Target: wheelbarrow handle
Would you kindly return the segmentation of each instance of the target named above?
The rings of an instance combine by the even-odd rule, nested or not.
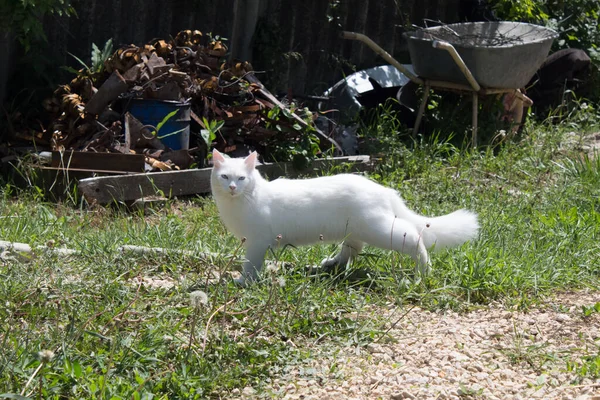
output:
[[[410,71],[401,64],[382,48],[378,45],[366,35],[354,32],[344,31],[340,33],[343,39],[355,40],[359,41],[365,44],[401,72],[412,81],[420,85],[423,85],[423,80]]]
[[[453,45],[447,42],[438,40],[433,40],[432,46],[438,49],[442,49],[448,51],[450,55],[453,59],[469,83],[474,91],[480,91],[481,87],[475,79],[468,67],[466,65],[461,57],[456,50]]]

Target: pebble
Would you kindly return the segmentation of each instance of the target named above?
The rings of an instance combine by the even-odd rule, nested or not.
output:
[[[413,395],[406,391],[402,391],[401,393],[393,395],[391,397],[392,400],[413,399],[415,399],[415,397]]]
[[[246,396],[253,396],[256,392],[256,390],[254,388],[250,387],[245,387],[242,392],[243,395]]]
[[[384,344],[374,343],[361,347],[338,348],[335,357],[339,370],[334,374],[325,374],[318,380],[303,380],[291,369],[271,386],[281,388],[287,387],[288,391],[280,390],[277,394],[284,398],[323,399],[457,399],[474,392],[480,393],[474,398],[499,399],[571,399],[600,400],[600,395],[595,387],[574,388],[571,383],[577,379],[575,373],[565,372],[565,360],[575,362],[590,354],[589,349],[595,348],[594,338],[599,337],[595,324],[570,324],[580,307],[570,307],[569,301],[576,300],[580,304],[594,304],[599,296],[597,292],[583,297],[581,293],[564,295],[541,310],[531,309],[526,312],[504,310],[497,304],[469,313],[437,313],[414,309],[397,329],[390,331],[390,340]],[[532,368],[525,363],[516,362],[510,356],[533,348],[531,355],[561,354],[561,358],[544,360],[543,369],[547,379],[541,381]],[[326,371],[333,357],[319,365],[318,348],[328,351],[327,340],[310,349],[315,352],[303,367]],[[398,310],[383,308],[377,312],[381,317]],[[560,306],[561,310],[574,309],[572,314],[554,311]],[[582,385],[594,383],[590,378],[582,381]],[[461,384],[468,389],[463,393],[458,390]],[[232,391],[232,397],[238,397],[241,393]]]
[[[488,374],[485,372],[477,372],[479,373],[475,373],[474,378],[479,381],[483,381],[487,379],[488,378]]]
[[[565,314],[558,314],[555,318],[556,321],[561,323],[570,321],[571,319],[571,317],[569,315]]]
[[[452,351],[449,355],[450,359],[452,359],[458,361],[465,361],[469,359],[467,356],[456,351]]]
[[[366,346],[366,350],[370,353],[373,354],[377,353],[381,353],[383,352],[380,345],[371,343]]]

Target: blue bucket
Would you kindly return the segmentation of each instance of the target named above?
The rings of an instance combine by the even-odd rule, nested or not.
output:
[[[191,107],[189,102],[183,102],[149,99],[132,99],[129,105],[129,112],[143,124],[152,126],[156,128],[158,124],[162,122],[167,115],[172,112],[178,110],[178,113],[171,117],[159,130],[158,135],[161,142],[173,150],[185,149],[189,149]]]

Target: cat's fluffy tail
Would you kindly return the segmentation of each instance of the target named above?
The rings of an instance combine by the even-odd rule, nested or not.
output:
[[[417,226],[422,230],[424,243],[427,248],[434,246],[434,250],[457,246],[467,241],[477,237],[479,229],[478,219],[476,214],[467,210],[461,209],[449,214],[433,218],[421,217],[424,220]]]
[[[425,246],[429,248],[433,246],[435,250],[457,246],[467,241],[477,237],[479,229],[477,214],[467,210],[461,209],[445,215],[436,217],[427,217],[416,214],[408,209],[402,204],[404,211],[400,217],[406,219],[415,224],[419,232],[421,232]]]

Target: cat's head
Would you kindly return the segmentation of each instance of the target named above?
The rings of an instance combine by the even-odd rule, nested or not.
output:
[[[244,158],[225,158],[218,150],[213,149],[213,169],[211,177],[213,190],[218,190],[222,193],[226,193],[232,197],[236,197],[251,189],[254,185],[255,173],[255,166],[257,158],[257,153],[255,152]]]

